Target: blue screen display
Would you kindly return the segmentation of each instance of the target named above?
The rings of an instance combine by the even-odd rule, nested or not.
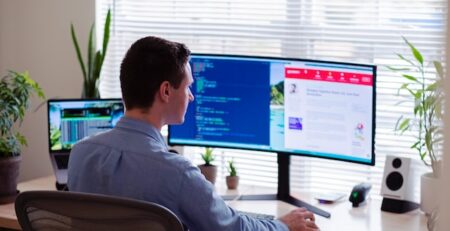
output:
[[[195,100],[188,106],[184,124],[169,126],[169,145],[180,145],[206,146],[257,150],[295,154],[342,160],[366,164],[374,164],[374,154],[375,86],[376,66],[367,65],[306,60],[258,57],[196,54],[191,56],[190,63],[194,80],[192,90]]]

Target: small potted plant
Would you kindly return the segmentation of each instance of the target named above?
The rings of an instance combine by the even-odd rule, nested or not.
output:
[[[408,92],[408,96],[415,102],[410,114],[402,116],[398,119],[395,129],[401,134],[407,131],[414,131],[415,140],[411,147],[412,149],[416,150],[424,164],[432,169],[432,171],[421,176],[421,210],[430,215],[437,207],[438,179],[440,175],[441,156],[443,140],[443,127],[442,123],[444,94],[443,85],[444,74],[442,64],[438,61],[433,61],[434,71],[436,74],[436,78],[432,80],[426,78],[426,74],[427,64],[419,50],[405,38],[403,38],[410,50],[412,58],[408,58],[402,54],[397,54],[399,58],[405,62],[409,66],[400,68],[389,66],[388,69],[398,72],[403,76],[405,81],[398,90]]]
[[[226,176],[226,182],[228,189],[235,189],[238,187],[239,181],[239,177],[237,174],[236,168],[233,160],[229,161],[228,162],[228,166],[227,171],[228,169],[229,174],[230,175]]]
[[[204,154],[201,154],[203,161],[204,159],[204,164],[198,166],[201,171],[201,172],[205,177],[205,178],[213,184],[215,184],[217,173],[217,167],[211,163],[213,162],[215,158],[213,154],[213,148],[207,147],[206,146]]]
[[[38,97],[44,99],[45,97],[42,90],[37,83],[30,78],[27,72],[19,73],[10,70],[7,75],[1,79],[0,84],[0,203],[9,203],[14,201],[17,191],[17,180],[19,173],[19,167],[21,159],[21,147],[27,144],[25,137],[17,131],[23,120],[26,111],[30,104],[30,97],[32,93],[36,93]],[[16,121],[19,124],[16,126]]]

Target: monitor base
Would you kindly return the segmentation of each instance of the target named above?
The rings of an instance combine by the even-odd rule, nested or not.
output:
[[[238,196],[231,195],[221,196],[225,200],[279,200],[292,205],[299,207],[303,207],[312,212],[320,216],[327,218],[331,217],[330,213],[296,198],[290,195],[290,153],[277,153],[278,171],[278,183],[277,194],[246,195],[242,195]]]

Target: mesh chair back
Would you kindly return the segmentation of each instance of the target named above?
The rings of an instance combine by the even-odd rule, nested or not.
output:
[[[15,208],[18,220],[23,230],[28,231],[38,231],[53,230],[57,231],[74,230],[94,230],[98,231],[133,230],[174,231],[183,231],[183,225],[173,212],[162,206],[154,203],[110,196],[95,194],[72,192],[48,191],[28,191],[18,195],[15,204]]]

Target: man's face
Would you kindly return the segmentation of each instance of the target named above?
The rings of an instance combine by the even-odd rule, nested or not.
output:
[[[174,94],[171,100],[170,117],[169,124],[179,124],[183,123],[188,104],[195,99],[192,93],[190,88],[193,83],[193,79],[189,62],[185,66],[184,77],[178,89],[173,88]]]

